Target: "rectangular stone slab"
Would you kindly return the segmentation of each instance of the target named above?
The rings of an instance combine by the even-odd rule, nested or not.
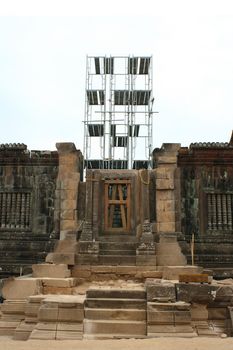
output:
[[[33,295],[40,294],[41,290],[41,281],[36,278],[10,278],[5,281],[2,290],[2,294],[4,299],[25,299],[30,296]]]
[[[201,283],[207,283],[209,282],[209,278],[208,274],[180,274],[179,277],[179,282],[190,283],[190,282]]]
[[[70,277],[70,271],[67,266],[66,264],[38,264],[36,265],[32,265],[33,275],[33,277],[44,277],[61,278],[65,278]]]

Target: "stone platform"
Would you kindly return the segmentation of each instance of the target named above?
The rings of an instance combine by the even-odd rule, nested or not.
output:
[[[18,340],[37,339],[96,339],[137,338],[169,336],[186,337],[209,336],[232,336],[233,280],[201,282],[179,282],[177,276],[189,274],[191,280],[200,277],[200,268],[190,266],[180,267],[160,267],[160,272],[151,266],[76,266],[69,270],[65,265],[42,264],[33,268],[35,277],[24,277],[8,280],[3,287],[4,302],[1,306],[0,335],[9,335]],[[56,277],[50,277],[52,271],[57,272]]]

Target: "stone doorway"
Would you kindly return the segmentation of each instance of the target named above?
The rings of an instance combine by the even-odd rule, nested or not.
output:
[[[130,224],[131,220],[131,205],[130,201],[131,181],[126,179],[114,179],[109,180],[105,180],[104,185],[104,206],[105,210],[104,221],[104,229],[105,233],[129,233],[131,226]]]

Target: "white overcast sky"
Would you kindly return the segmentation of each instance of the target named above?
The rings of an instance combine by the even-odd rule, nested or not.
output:
[[[61,141],[74,142],[78,148],[83,149],[83,128],[86,55],[153,55],[154,69],[154,92],[155,102],[154,109],[160,113],[155,115],[153,147],[160,147],[163,142],[178,142],[185,146],[197,141],[229,141],[233,125],[233,1],[221,0],[142,0],[91,0],[87,1],[75,0],[0,0],[0,143],[21,142],[27,144],[29,149],[55,149],[55,143]]]

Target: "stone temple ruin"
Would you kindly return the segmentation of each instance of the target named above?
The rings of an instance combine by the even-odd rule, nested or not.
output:
[[[0,258],[3,302],[1,306],[0,335],[10,335],[15,339],[78,339],[137,338],[171,336],[191,337],[202,336],[232,336],[233,298],[233,137],[227,143],[192,143],[189,148],[176,144],[163,144],[161,148],[152,150],[152,91],[151,72],[152,62],[150,57],[121,57],[120,83],[116,72],[117,58],[109,57],[87,57],[87,72],[84,155],[71,143],[56,143],[57,151],[29,151],[25,144],[5,144],[0,146]],[[135,159],[137,140],[140,136],[146,146],[144,157]],[[91,155],[93,146],[100,154]],[[100,87],[94,84],[96,76]],[[124,88],[118,86],[123,82]]]

